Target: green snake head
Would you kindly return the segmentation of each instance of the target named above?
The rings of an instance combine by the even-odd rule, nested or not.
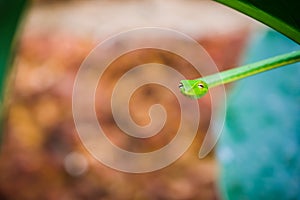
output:
[[[206,82],[202,80],[198,79],[194,80],[181,80],[179,86],[181,93],[186,96],[195,99],[197,99],[205,95],[208,91],[208,86]]]

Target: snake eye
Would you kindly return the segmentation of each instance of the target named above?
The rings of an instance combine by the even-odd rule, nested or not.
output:
[[[181,88],[183,87],[183,84],[181,83],[180,82],[178,87]]]
[[[202,84],[198,84],[199,89],[200,88],[204,88],[204,85]]]

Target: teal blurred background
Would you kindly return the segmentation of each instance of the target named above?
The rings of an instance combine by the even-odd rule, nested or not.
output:
[[[300,64],[299,63],[288,66],[242,80],[236,83],[234,89],[229,95],[225,127],[218,145],[217,156],[221,165],[220,178],[220,188],[225,199],[239,200],[256,199],[300,199],[300,85]],[[300,49],[300,46],[279,33],[271,30],[262,35],[256,35],[253,39],[246,54],[244,63],[249,63],[280,54]]]

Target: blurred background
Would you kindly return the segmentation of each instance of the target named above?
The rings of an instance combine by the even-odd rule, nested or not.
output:
[[[219,199],[216,184],[218,173],[218,166],[214,157],[214,152],[204,159],[200,160],[197,155],[210,120],[210,101],[206,98],[199,100],[199,106],[201,110],[201,121],[199,130],[194,142],[185,154],[173,164],[161,170],[144,174],[130,174],[118,172],[103,165],[92,157],[83,147],[76,133],[72,115],[72,91],[75,76],[83,60],[97,44],[113,34],[144,26],[154,26],[178,30],[194,38],[206,49],[221,71],[239,65],[246,47],[253,33],[261,32],[264,27],[251,19],[228,8],[211,1],[157,0],[122,0],[67,0],[63,1],[45,0],[34,0],[31,4],[22,23],[23,28],[18,42],[13,75],[10,86],[8,101],[9,106],[5,119],[5,130],[0,161],[0,199],[7,200],[19,199],[26,200],[42,199],[49,200],[60,199],[64,200],[97,199],[199,199],[209,200]],[[158,102],[166,106],[168,117],[173,123],[167,123],[159,137],[150,139],[143,145],[138,145],[135,140],[122,136],[122,132],[116,128],[110,110],[99,106],[97,111],[112,140],[123,148],[131,150],[148,151],[161,147],[173,137],[174,121],[178,120],[178,111],[171,106],[176,106],[176,101],[161,88],[144,87],[133,98],[132,113],[140,124],[145,124],[149,121],[147,111],[150,105]],[[109,85],[120,77],[122,71],[139,63],[139,59],[162,63],[176,68],[188,77],[198,77],[187,63],[156,51],[145,54],[134,53],[116,63],[117,67],[110,71],[105,84]],[[107,94],[100,93],[100,97]]]

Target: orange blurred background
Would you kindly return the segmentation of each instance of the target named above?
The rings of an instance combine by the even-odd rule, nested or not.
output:
[[[8,99],[9,107],[6,115],[4,143],[1,154],[0,169],[0,199],[18,200],[51,199],[73,200],[80,199],[198,199],[218,199],[216,184],[218,169],[213,153],[201,160],[197,157],[199,149],[210,119],[210,101],[206,99],[199,100],[200,110],[204,113],[197,136],[188,151],[178,160],[170,166],[158,171],[144,174],[131,174],[119,172],[103,165],[92,157],[83,147],[76,132],[72,115],[72,92],[74,80],[78,69],[85,58],[96,45],[108,37],[119,32],[145,26],[155,26],[169,28],[188,34],[200,43],[208,51],[221,71],[238,65],[248,40],[252,33],[261,27],[248,18],[218,4],[210,1],[185,1],[181,0],[171,1],[139,1],[135,0],[119,1],[92,0],[86,1],[40,1],[33,1],[23,24],[23,30],[20,38],[15,61],[15,66]],[[122,148],[149,150],[162,146],[174,136],[169,134],[175,127],[169,123],[160,136],[146,142],[146,146],[139,145],[135,140],[122,136],[122,132],[115,127],[110,110],[98,108],[97,112],[102,114],[102,124],[109,130],[110,138]],[[169,110],[174,102],[168,95],[157,95],[163,92],[161,88],[151,88],[143,87],[133,98],[132,113],[141,124],[148,123],[147,110],[151,104],[159,102]],[[173,66],[188,76],[193,77],[193,72],[186,63],[171,58],[159,52],[147,53],[147,59]],[[108,86],[119,77],[126,66],[134,66],[143,52],[133,54],[116,62],[118,71],[111,71],[107,80]],[[176,123],[178,112],[169,111],[168,119]]]

